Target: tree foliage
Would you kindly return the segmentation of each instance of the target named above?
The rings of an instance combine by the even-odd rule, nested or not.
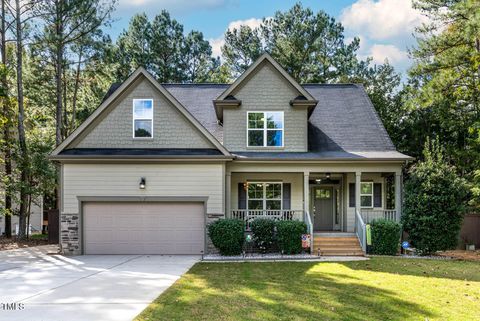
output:
[[[463,218],[467,193],[467,186],[465,180],[457,175],[456,168],[448,164],[444,157],[442,149],[438,140],[427,141],[424,151],[424,160],[419,162],[410,169],[409,178],[405,185],[404,211],[402,217],[402,223],[404,228],[408,233],[414,247],[424,254],[429,254],[441,250],[445,250],[453,248],[457,245],[459,232]]]
[[[232,77],[236,77],[241,73],[264,52],[269,52],[276,61],[299,82],[336,82],[342,77],[353,75],[359,65],[356,53],[359,48],[360,41],[355,37],[349,44],[345,43],[343,26],[332,17],[322,11],[315,13],[310,8],[304,8],[299,2],[290,9],[284,12],[277,11],[272,18],[264,19],[259,27],[253,29],[248,26],[242,26],[238,29],[228,30],[225,35],[225,44],[222,48],[223,57],[232,74]]]
[[[418,45],[410,52],[416,63],[411,70],[407,92],[406,107],[409,111],[404,132],[405,141],[410,142],[408,148],[412,156],[417,156],[420,146],[430,137],[439,136],[444,145],[446,160],[456,165],[459,174],[472,182],[475,171],[480,170],[480,2],[473,0],[418,0],[414,3],[416,8],[429,17],[431,22],[418,28],[416,34]]]
[[[205,82],[219,64],[217,60],[212,57],[212,50],[209,42],[205,40],[202,33],[198,31],[191,31],[185,35],[183,25],[171,17],[167,11],[163,10],[150,21],[145,13],[133,16],[127,29],[118,37],[114,53],[114,61],[116,65],[116,78],[119,82],[124,80],[139,67],[144,67],[150,72],[161,82]]]

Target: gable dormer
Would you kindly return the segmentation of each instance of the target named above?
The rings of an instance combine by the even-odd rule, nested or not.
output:
[[[217,118],[223,123],[224,135],[223,145],[230,151],[260,151],[306,152],[308,148],[308,137],[307,132],[309,116],[317,104],[316,100],[292,78],[288,74],[270,55],[264,54],[240,77],[222,94],[214,102]]]
[[[201,125],[199,121],[176,99],[143,68],[138,68],[132,75],[107,97],[97,109],[68,137],[52,152],[52,159],[69,150],[69,155],[94,151],[98,153],[113,153],[113,150],[122,152],[135,150],[135,156],[141,156],[150,155],[156,151],[176,153],[183,153],[187,150],[217,150],[227,157],[229,153],[213,135]]]

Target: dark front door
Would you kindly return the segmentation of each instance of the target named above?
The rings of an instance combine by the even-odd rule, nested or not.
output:
[[[315,187],[313,191],[314,203],[314,230],[319,231],[329,231],[333,230],[334,226],[334,195],[333,187]]]

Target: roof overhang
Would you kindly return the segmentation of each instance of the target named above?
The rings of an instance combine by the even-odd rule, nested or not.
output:
[[[168,156],[136,155],[124,155],[120,156],[112,155],[108,156],[102,155],[91,155],[87,156],[79,155],[52,155],[48,157],[51,161],[62,162],[95,162],[104,161],[127,162],[142,162],[146,161],[151,162],[200,162],[204,161],[208,162],[215,161],[229,161],[233,159],[233,157],[221,156],[178,156],[174,155]]]
[[[296,99],[294,99],[290,101],[290,105],[294,108],[299,109],[307,109],[308,111],[308,116],[310,116],[318,103],[318,100],[297,99]]]
[[[223,110],[226,109],[233,109],[237,108],[241,105],[242,101],[237,99],[228,99],[224,100],[213,100],[213,104],[215,109],[216,116],[219,121],[223,122]]]

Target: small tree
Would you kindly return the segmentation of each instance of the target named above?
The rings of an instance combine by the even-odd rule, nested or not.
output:
[[[408,233],[413,246],[417,248],[421,254],[429,254],[441,250],[445,250],[456,247],[463,217],[464,205],[467,194],[467,187],[465,181],[456,174],[455,167],[451,166],[444,160],[438,140],[434,140],[430,143],[427,139],[424,151],[424,159],[411,168],[409,178],[405,185],[405,200],[402,221],[404,228]]]

